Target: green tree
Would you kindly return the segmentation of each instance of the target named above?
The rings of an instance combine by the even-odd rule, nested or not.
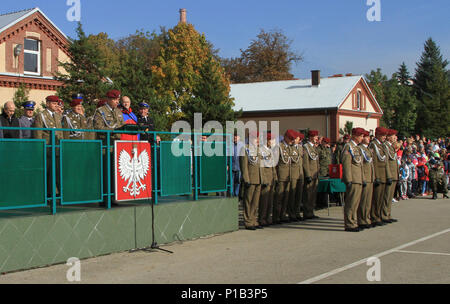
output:
[[[386,96],[386,92],[385,92],[388,81],[387,76],[383,74],[379,67],[376,71],[372,70],[370,73],[365,75],[368,84],[371,90],[374,94],[377,101],[383,111],[383,117],[381,121],[381,125],[387,127],[393,127],[391,126],[393,115],[393,107],[391,103],[387,100]]]
[[[211,54],[204,63],[199,71],[197,78],[196,84],[193,88],[193,98],[182,106],[182,110],[185,115],[186,120],[192,125],[194,125],[194,113],[202,113],[202,117],[204,121],[219,121],[224,127],[227,121],[235,121],[236,117],[236,114],[233,109],[234,105],[233,99],[229,97],[229,93],[230,89],[229,84],[223,76],[223,69]]]
[[[106,59],[96,44],[90,41],[83,30],[80,22],[77,29],[77,39],[72,39],[68,49],[71,54],[70,62],[60,62],[60,66],[62,66],[67,73],[63,73],[57,72],[55,76],[56,80],[63,82],[64,85],[58,89],[58,95],[67,103],[70,101],[73,94],[80,93],[84,94],[86,113],[89,115],[93,113],[96,107],[96,101],[104,97],[107,91],[112,88],[115,88],[109,80],[107,73],[105,71]]]
[[[21,83],[18,88],[14,94],[13,101],[16,107],[16,111],[15,113],[17,117],[21,117],[24,113],[23,108],[22,106],[24,102],[29,101],[29,93],[30,89],[26,87],[25,83]]]
[[[416,126],[416,131],[428,137],[438,137],[450,135],[450,89],[447,71],[448,60],[444,60],[439,47],[430,37],[425,43],[423,52],[417,65],[415,77],[415,91],[418,102],[418,114]]]
[[[343,130],[342,127],[339,131],[340,134],[342,135],[346,135],[346,134],[350,135],[352,134],[353,126],[353,122],[349,121],[346,121],[346,123]]]
[[[241,51],[241,56],[237,58],[226,59],[222,60],[222,64],[233,83],[260,82],[266,81],[289,80],[294,78],[291,72],[292,64],[303,61],[303,57],[292,49],[292,40],[288,39],[280,30],[275,30],[269,31],[261,30],[257,37],[252,41],[247,49]]]

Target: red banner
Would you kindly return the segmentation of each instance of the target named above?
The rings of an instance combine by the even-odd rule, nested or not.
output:
[[[115,178],[116,200],[118,201],[143,200],[152,198],[152,178],[151,155],[151,147],[148,142],[140,141],[115,141]]]

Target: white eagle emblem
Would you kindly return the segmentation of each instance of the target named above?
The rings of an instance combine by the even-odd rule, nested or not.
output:
[[[150,163],[149,156],[146,150],[143,150],[138,158],[138,150],[136,146],[133,146],[132,154],[134,158],[132,158],[127,151],[123,150],[120,152],[119,161],[119,170],[121,178],[126,182],[128,182],[127,186],[122,188],[125,193],[129,192],[131,196],[138,196],[141,192],[146,190],[146,186],[143,182],[148,173]]]

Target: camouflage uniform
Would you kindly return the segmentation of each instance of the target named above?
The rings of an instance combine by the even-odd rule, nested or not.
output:
[[[324,177],[329,176],[329,167],[332,163],[332,156],[331,149],[321,145],[321,146],[318,147],[319,159],[319,167],[320,165],[319,174],[320,177]]]
[[[442,162],[438,161],[435,165],[433,165],[431,169],[429,174],[430,180],[430,188],[432,189],[433,193],[433,198],[437,198],[437,193],[441,193],[446,197],[448,193],[446,176],[444,170],[444,166]]]

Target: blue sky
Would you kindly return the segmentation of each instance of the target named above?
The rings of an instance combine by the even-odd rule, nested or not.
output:
[[[261,30],[281,29],[293,42],[293,49],[304,55],[304,62],[292,67],[292,71],[295,76],[301,78],[310,78],[310,71],[319,68],[324,76],[340,73],[364,74],[379,67],[389,76],[398,69],[399,65],[404,61],[412,73],[423,49],[423,44],[428,37],[432,37],[438,44],[445,58],[450,59],[450,0],[381,0],[381,22],[369,22],[365,16],[370,7],[365,0],[298,0],[294,1],[242,0],[215,1],[195,0],[168,0],[164,1],[144,0],[81,0],[81,21],[88,35],[106,31],[111,38],[118,39],[134,32],[138,29],[159,31],[160,26],[170,28],[177,24],[179,17],[179,8],[186,8],[188,12],[188,20],[218,48],[222,57],[236,57],[240,55],[240,49],[245,49]],[[69,8],[66,0],[22,0],[18,1],[3,1],[0,10],[1,14],[38,6],[67,36],[75,37],[76,23],[67,21],[66,13]]]

